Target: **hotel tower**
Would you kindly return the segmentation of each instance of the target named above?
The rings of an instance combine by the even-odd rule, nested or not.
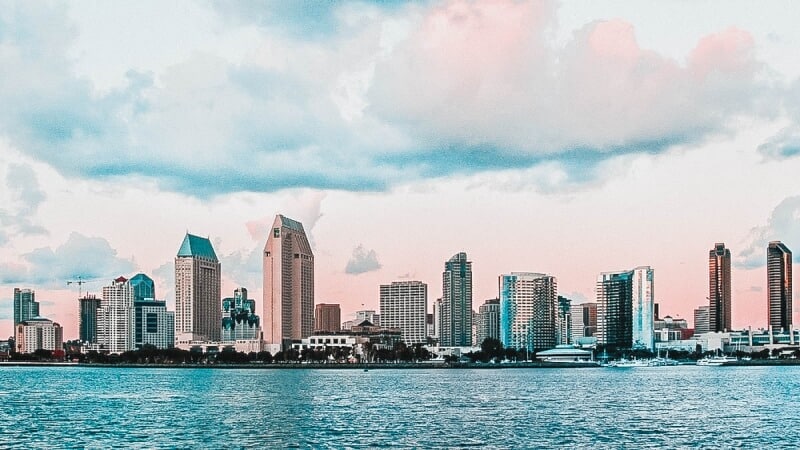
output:
[[[302,224],[282,215],[277,215],[269,234],[263,253],[263,300],[264,340],[270,344],[283,344],[288,341],[306,338],[312,334],[314,323],[314,256]]]
[[[175,259],[175,341],[219,341],[221,337],[221,311],[220,298],[221,266],[209,239],[196,236],[187,233]]]
[[[768,244],[767,255],[768,299],[768,314],[769,326],[776,331],[782,330],[787,333],[791,329],[792,321],[792,253],[781,241],[773,241]]]
[[[724,243],[716,243],[714,247],[709,253],[709,329],[713,332],[731,331],[731,254],[729,249],[725,248]]]

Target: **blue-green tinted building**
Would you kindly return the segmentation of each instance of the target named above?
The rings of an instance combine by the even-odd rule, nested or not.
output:
[[[629,271],[613,272],[604,272],[598,276],[596,288],[597,296],[597,332],[598,344],[620,349],[642,349],[653,350],[655,346],[654,341],[654,294],[653,271],[650,267],[644,266]]]
[[[254,300],[248,298],[247,288],[240,287],[235,290],[233,297],[223,299],[222,304],[222,341],[261,339],[260,317],[255,312],[256,305]]]
[[[557,282],[555,277],[539,273],[513,272],[509,274],[501,275],[499,279],[500,317],[500,340],[505,347],[526,350],[530,352],[554,348],[556,344],[557,334],[556,324],[558,311]]]
[[[14,311],[14,325],[39,316],[39,303],[35,299],[35,291],[28,289],[24,289],[14,288],[14,295],[13,303]]]
[[[134,301],[141,301],[145,299],[156,299],[154,283],[150,277],[142,273],[139,273],[130,279],[129,281],[134,293]]]

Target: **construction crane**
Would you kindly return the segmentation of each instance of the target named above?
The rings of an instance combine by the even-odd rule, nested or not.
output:
[[[82,297],[82,285],[87,283],[89,282],[88,280],[84,280],[82,276],[78,275],[75,280],[70,280],[66,281],[67,286],[74,284],[77,284],[79,289],[79,295],[78,299]]]

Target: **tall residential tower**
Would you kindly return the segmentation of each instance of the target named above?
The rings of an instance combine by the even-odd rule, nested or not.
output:
[[[768,313],[769,327],[777,331],[782,330],[787,333],[792,327],[792,253],[781,241],[773,241],[768,244],[767,255],[768,299]]]
[[[654,350],[654,294],[653,271],[650,267],[644,266],[629,271],[615,272],[604,272],[598,276],[596,288],[597,298],[597,332],[598,344],[620,348],[641,348],[649,350]]]
[[[221,266],[209,239],[196,236],[187,233],[175,259],[175,341],[219,341],[221,337],[221,314],[220,300]]]
[[[14,288],[13,295],[14,293],[13,303],[14,313],[14,325],[35,317],[39,317],[39,302],[35,301],[35,291],[28,289],[24,289]]]
[[[558,307],[557,282],[554,276],[538,273],[513,272],[499,277],[500,321],[500,340],[505,347],[530,351],[554,348],[557,341],[557,321]]]
[[[716,243],[714,247],[709,253],[709,325],[710,331],[718,332],[731,331],[731,254],[729,249],[725,248],[724,243]]]
[[[441,346],[472,346],[472,266],[465,253],[461,252],[450,258],[445,264],[443,275],[443,291],[440,320],[441,320],[439,341]]]
[[[314,323],[314,256],[302,223],[278,214],[275,219],[263,252],[263,294],[264,340],[271,344],[282,344],[289,341],[306,338],[312,334]]]
[[[381,326],[388,328],[396,328],[401,330],[403,341],[410,346],[414,344],[425,344],[427,340],[426,320],[427,308],[427,284],[420,281],[400,281],[380,286],[380,310]]]

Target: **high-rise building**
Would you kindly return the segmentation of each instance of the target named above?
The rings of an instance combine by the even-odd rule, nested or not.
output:
[[[788,332],[792,325],[792,253],[781,241],[773,241],[768,243],[767,254],[768,301],[768,313],[769,327],[776,331],[781,330]]]
[[[247,288],[241,287],[234,290],[234,296],[223,299],[222,304],[223,317],[222,320],[222,341],[248,340],[261,339],[261,328],[260,317],[255,313],[256,309],[255,300],[248,298]]]
[[[98,311],[101,305],[101,300],[92,295],[87,294],[79,300],[79,339],[86,343],[94,344],[98,343]]]
[[[694,310],[694,334],[697,335],[707,333],[710,331],[710,319],[709,321],[710,313],[710,308],[707,304],[703,306],[701,306]]]
[[[408,345],[427,343],[426,323],[427,303],[427,284],[420,281],[397,281],[390,284],[380,286],[380,304],[381,326],[385,328],[396,328],[401,330],[402,340]]]
[[[37,350],[48,350],[53,351],[62,349],[63,339],[63,329],[59,324],[45,318],[36,316],[25,320],[15,325],[15,342],[17,353],[33,353]]]
[[[589,302],[570,306],[571,334],[571,342],[576,343],[580,338],[587,337],[591,337],[595,335],[597,327],[597,303],[590,303]]]
[[[35,291],[28,289],[23,289],[15,288],[13,292],[14,296],[13,304],[14,310],[14,325],[26,320],[39,316],[39,302],[35,301]]]
[[[264,249],[263,258],[263,287],[265,324],[264,337],[269,344],[288,344],[288,341],[306,338],[312,334],[314,317],[314,256],[302,223],[277,214]]]
[[[142,273],[139,273],[131,278],[129,282],[133,290],[134,296],[134,301],[142,301],[146,299],[156,299],[154,281],[148,276]]]
[[[120,276],[108,286],[102,288],[102,298],[98,312],[98,342],[104,350],[110,353],[121,353],[134,349],[133,336],[133,289],[125,277]]]
[[[557,331],[557,336],[556,345],[562,345],[571,344],[572,340],[571,325],[572,325],[571,316],[571,299],[562,296],[558,296],[558,303],[556,327]]]
[[[221,337],[221,314],[220,302],[221,266],[210,240],[187,233],[175,258],[175,341],[219,341]]]
[[[731,330],[731,254],[729,249],[725,248],[724,243],[716,243],[714,247],[709,252],[709,319],[710,331],[722,332]]]
[[[175,331],[174,323],[175,313],[166,309],[166,301],[161,301],[150,298],[144,298],[140,300],[134,300],[133,305],[133,347],[137,350],[147,345],[160,349],[164,349],[173,348],[175,343],[174,331]]]
[[[638,267],[633,270],[632,283],[632,316],[632,348],[640,348],[652,351],[655,349],[654,320],[654,271],[648,266]]]
[[[601,273],[598,277],[596,286],[598,307],[597,330],[598,344],[619,348],[640,348],[654,350],[654,334],[653,330],[654,312],[654,294],[653,271],[650,267],[638,267],[630,271]]]
[[[321,303],[315,305],[314,321],[315,320],[314,332],[335,332],[341,330],[341,312],[339,304],[331,304]]]
[[[441,332],[439,337],[441,346],[472,346],[472,263],[468,261],[466,253],[462,252],[450,258],[445,264],[445,268],[442,277],[443,288],[441,316]]]
[[[479,307],[476,334],[477,334],[476,345],[480,346],[486,338],[490,338],[500,340],[500,303],[499,299],[488,299]]]
[[[505,347],[535,351],[555,348],[557,337],[556,325],[558,310],[557,282],[555,277],[539,273],[513,272],[499,276],[500,322],[500,339]]]
[[[432,337],[436,342],[441,343],[442,325],[442,298],[437,298],[433,303],[432,309],[434,330]]]

